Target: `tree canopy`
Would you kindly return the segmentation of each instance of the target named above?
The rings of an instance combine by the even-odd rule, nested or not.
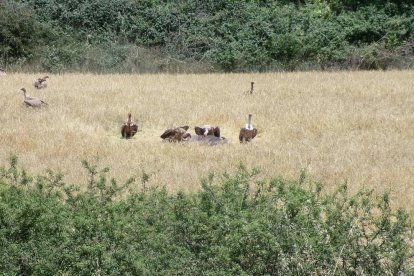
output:
[[[200,68],[216,71],[254,71],[341,68],[384,69],[390,67],[408,68],[413,66],[414,44],[414,4],[408,0],[374,0],[284,0],[280,1],[250,0],[233,1],[223,0],[213,1],[189,0],[173,1],[151,0],[2,0],[0,6],[0,65],[16,68],[34,68],[51,71],[74,70],[97,71],[129,71],[144,70],[152,60],[158,66],[146,69],[156,71],[173,70],[180,64],[198,64]]]

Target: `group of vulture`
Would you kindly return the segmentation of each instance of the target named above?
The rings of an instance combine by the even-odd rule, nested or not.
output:
[[[197,142],[211,144],[209,145],[223,144],[227,143],[227,139],[220,136],[220,128],[217,126],[203,125],[205,126],[197,126],[194,129],[196,134],[192,136],[188,131],[190,126],[182,126],[174,128],[167,129],[160,137],[164,140],[170,142]],[[252,114],[249,114],[248,118],[248,122],[245,126],[240,129],[239,138],[240,143],[245,143],[249,142],[256,137],[257,133],[257,129],[252,126],[251,122]],[[129,113],[127,121],[122,125],[121,132],[122,137],[127,139],[131,138],[135,135],[138,130],[138,126],[131,118],[131,113]]]
[[[28,106],[37,108],[41,108],[43,106],[47,105],[47,103],[39,98],[28,96],[25,88],[21,88],[21,90],[23,93],[24,99],[24,103]],[[33,81],[33,84],[35,88],[39,89],[46,88],[47,86],[46,80],[50,77],[46,76],[42,77],[44,78],[39,78]]]
[[[204,125],[194,127],[195,133],[193,136],[187,132],[190,126],[184,126],[168,129],[159,137],[169,142],[202,142],[210,144],[220,144],[227,143],[227,139],[220,136],[220,128],[217,126]],[[257,129],[253,127],[251,123],[252,115],[249,113],[247,124],[240,130],[239,137],[240,143],[250,142],[257,134]],[[132,119],[131,113],[129,113],[127,119],[123,124],[121,128],[121,133],[122,137],[128,139],[133,137],[138,131],[138,126]],[[46,102],[38,98],[28,96],[25,88],[20,88],[24,96],[24,102],[27,106],[39,108],[48,104]],[[46,88],[47,86],[46,80],[50,77],[44,76],[43,78],[39,78],[34,81],[33,82],[34,87],[38,89]],[[252,82],[251,87],[250,94],[253,93],[253,88],[254,82]]]

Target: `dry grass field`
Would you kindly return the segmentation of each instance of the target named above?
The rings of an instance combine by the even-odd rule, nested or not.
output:
[[[49,75],[48,88],[36,91],[31,82],[44,74],[10,74],[0,77],[0,166],[7,165],[11,152],[18,155],[20,165],[32,172],[41,173],[48,168],[64,173],[66,182],[85,185],[87,176],[80,162],[85,159],[102,167],[110,166],[110,176],[122,181],[131,176],[140,176],[143,170],[150,175],[149,185],[164,185],[171,191],[194,191],[200,188],[200,178],[214,172],[234,171],[241,162],[249,168],[260,167],[263,176],[278,176],[296,180],[302,168],[307,168],[311,177],[333,187],[347,181],[352,192],[363,186],[379,191],[390,190],[397,206],[402,206],[414,211],[414,71],[392,71],[388,72],[283,73],[253,74],[157,75],[87,75],[75,74]],[[222,135],[229,139],[230,144],[216,146],[165,143],[158,137],[167,127],[189,124],[192,134],[195,125],[208,124],[221,126]],[[251,144],[241,145],[238,141],[239,128],[244,125],[248,113],[253,113],[253,125],[258,128],[259,134]],[[121,139],[120,127],[130,111],[140,130],[132,140]],[[27,88],[29,95],[41,98],[49,103],[48,107],[40,110],[24,107],[21,87]],[[255,92],[252,96],[243,94],[250,88],[250,81],[256,81]]]

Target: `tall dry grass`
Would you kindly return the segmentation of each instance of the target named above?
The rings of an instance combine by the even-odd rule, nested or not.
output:
[[[199,188],[200,178],[211,172],[233,171],[240,162],[250,167],[260,167],[264,176],[297,177],[301,169],[307,168],[310,175],[332,187],[346,181],[354,191],[362,186],[382,191],[389,189],[399,205],[414,210],[414,71],[393,71],[385,72],[291,73],[254,74],[156,75],[93,75],[67,74],[50,76],[48,88],[36,91],[30,82],[43,74],[10,74],[0,77],[0,125],[0,165],[7,165],[10,153],[18,154],[20,165],[31,171],[41,172],[49,168],[63,172],[67,182],[84,185],[86,177],[80,161],[86,159],[101,166],[109,166],[113,177],[122,180],[145,171],[150,174],[150,185],[165,185],[172,191],[193,191]],[[167,127],[190,124],[192,134],[194,125],[204,124],[219,125],[223,135],[231,141],[229,145],[216,146],[171,144],[162,142],[159,136]],[[253,124],[260,132],[252,144],[239,145],[238,132],[244,124],[248,113],[253,113]],[[131,140],[120,139],[120,128],[128,112],[132,113],[141,131]],[[34,110],[23,105],[22,87],[26,87],[30,95],[40,97],[49,103],[49,108]],[[256,81],[255,92],[252,96],[243,94],[250,89],[250,81]]]

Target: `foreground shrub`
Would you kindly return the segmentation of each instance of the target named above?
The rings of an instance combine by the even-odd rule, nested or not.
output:
[[[94,165],[83,162],[84,168],[88,171],[87,190],[81,192],[64,183],[62,175],[49,171],[43,176],[32,177],[17,166],[17,158],[12,156],[9,168],[0,168],[0,269],[3,274],[162,274],[211,275],[224,274],[247,275],[290,275],[327,274],[331,275],[364,274],[373,275],[413,273],[412,246],[412,229],[408,214],[403,210],[391,210],[388,193],[376,199],[370,191],[362,190],[354,195],[349,195],[345,183],[332,193],[326,193],[320,184],[307,182],[304,171],[296,182],[277,179],[263,180],[257,170],[249,171],[241,165],[237,173],[216,177],[212,175],[201,181],[201,191],[189,195],[184,193],[170,194],[164,189],[148,187],[148,175],[144,172],[140,184],[133,177],[121,185],[116,180],[108,178],[108,167],[100,170]]]

